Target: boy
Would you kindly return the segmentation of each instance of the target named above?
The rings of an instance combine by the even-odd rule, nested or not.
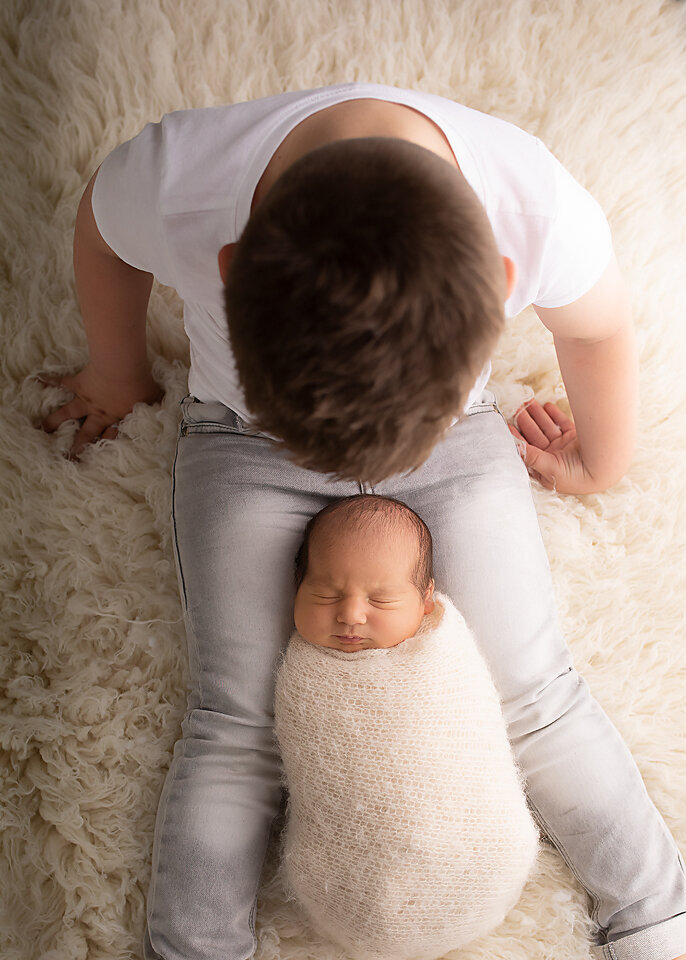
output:
[[[433,590],[431,533],[419,516],[399,501],[376,495],[358,495],[334,502],[309,521],[296,561],[295,626],[276,677],[274,730],[279,744],[288,796],[288,819],[282,844],[281,878],[288,897],[297,900],[319,934],[361,960],[434,960],[494,930],[517,903],[537,857],[538,831],[527,806],[493,681],[463,618],[446,595]],[[355,630],[363,636],[347,640]]]
[[[543,485],[571,494],[603,490],[621,478],[631,462],[637,419],[637,354],[629,307],[602,210],[538,141],[512,125],[440,97],[376,84],[349,83],[228,106],[171,114],[110,154],[91,180],[77,212],[74,251],[77,290],[91,353],[85,370],[60,381],[75,397],[44,421],[49,432],[69,418],[83,420],[71,450],[75,456],[91,440],[116,437],[116,424],[138,402],[154,403],[161,392],[148,371],[144,320],[153,276],[180,292],[191,346],[191,369],[173,475],[176,560],[188,634],[191,681],[188,710],[157,813],[145,954],[167,960],[245,960],[255,950],[254,913],[263,858],[280,797],[278,762],[272,743],[274,672],[282,644],[293,628],[289,562],[308,519],[334,499],[362,491],[392,495],[414,508],[434,531],[436,575],[467,621],[491,670],[534,813],[591,897],[600,957],[670,960],[686,952],[686,871],[681,854],[648,796],[630,752],[575,670],[557,623],[551,580],[525,468],[487,384],[489,359],[505,320],[532,303],[553,337],[574,420],[534,401],[516,419],[526,465]]]

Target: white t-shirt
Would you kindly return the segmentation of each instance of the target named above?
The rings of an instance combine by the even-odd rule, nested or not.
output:
[[[190,341],[189,393],[202,401],[220,401],[249,420],[229,341],[217,256],[221,246],[238,240],[248,220],[254,191],[275,150],[290,131],[306,117],[333,104],[351,99],[372,98],[408,105],[430,118],[446,135],[461,170],[488,215],[501,254],[514,260],[517,270],[516,284],[504,307],[507,318],[533,303],[542,307],[558,307],[577,300],[599,280],[611,258],[612,242],[608,222],[600,206],[538,139],[510,123],[436,95],[379,84],[351,82],[320,88],[286,93],[232,105],[176,111],[146,125],[137,136],[117,147],[102,163],[91,195],[94,217],[102,237],[121,259],[175,289],[184,301],[184,326]],[[489,362],[469,395],[467,408],[479,398],[492,370]]]

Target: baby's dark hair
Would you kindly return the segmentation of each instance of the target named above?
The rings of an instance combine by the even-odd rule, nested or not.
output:
[[[309,544],[312,533],[327,518],[338,515],[341,522],[351,521],[363,527],[376,523],[384,530],[396,530],[400,528],[415,531],[417,538],[417,559],[411,575],[411,581],[423,597],[433,578],[433,544],[431,534],[426,524],[418,514],[400,500],[375,494],[360,494],[336,500],[321,510],[310,519],[305,529],[302,542],[295,557],[294,569],[296,593],[305,578],[308,567]]]
[[[342,480],[375,482],[420,467],[463,407],[504,326],[505,270],[486,212],[464,177],[447,161],[420,146],[398,138],[372,137],[339,140],[308,152],[285,170],[254,210],[236,246],[226,279],[225,302],[230,342],[250,415],[249,428],[269,433],[295,464]]]

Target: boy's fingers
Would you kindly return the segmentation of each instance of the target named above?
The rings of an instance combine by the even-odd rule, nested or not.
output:
[[[75,393],[72,386],[73,380],[71,377],[39,373],[32,378],[44,386],[58,387],[68,392]]]
[[[528,446],[527,453],[526,464],[529,474],[540,483],[551,490],[557,470],[558,463],[554,455],[533,446]]]
[[[554,481],[550,478],[554,474],[550,472],[555,469],[556,461],[554,457],[532,444],[527,444],[515,428],[508,425],[517,445],[518,451],[530,475],[548,489],[554,489]]]
[[[555,490],[555,483],[534,470],[530,470],[530,475],[547,490]]]
[[[544,405],[545,411],[549,416],[558,426],[563,433],[566,432],[574,426],[573,421],[554,404],[549,402]]]
[[[561,429],[544,408],[536,400],[532,400],[514,414],[514,422],[525,438],[531,443],[540,448],[545,448],[551,442],[561,436]]]
[[[527,442],[539,448],[544,448],[549,445],[550,439],[543,431],[531,414],[527,408],[516,413],[513,419],[522,436],[526,439]]]
[[[527,446],[526,442],[518,431],[510,424],[507,425],[514,439],[520,457],[526,464],[526,457],[527,453],[526,450]]]
[[[105,439],[114,439],[114,437],[104,435],[113,429],[116,429],[115,425],[108,424],[100,418],[91,415],[87,417],[80,427],[73,441],[70,455],[74,455],[78,456],[88,445],[101,437]]]
[[[74,399],[50,414],[42,421],[41,428],[50,434],[65,421],[73,419],[80,419],[88,414],[84,403],[77,396]]]

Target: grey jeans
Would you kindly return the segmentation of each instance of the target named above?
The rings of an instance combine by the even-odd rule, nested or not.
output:
[[[190,679],[189,705],[158,807],[144,947],[146,960],[246,960],[254,954],[257,892],[272,823],[281,806],[280,765],[272,734],[274,679],[279,656],[293,629],[293,560],[308,519],[334,499],[365,491],[397,497],[421,515],[433,533],[436,588],[449,595],[468,621],[497,686],[515,755],[526,777],[528,797],[534,817],[588,893],[598,936],[593,955],[620,960],[669,960],[686,951],[686,868],[672,835],[649,797],[629,749],[576,670],[559,628],[550,573],[525,468],[492,393],[487,390],[465,419],[453,425],[420,469],[410,476],[397,475],[377,485],[331,481],[329,476],[294,466],[269,438],[247,432],[245,423],[227,406],[185,398],[173,473],[173,517],[177,570],[187,632]]]

